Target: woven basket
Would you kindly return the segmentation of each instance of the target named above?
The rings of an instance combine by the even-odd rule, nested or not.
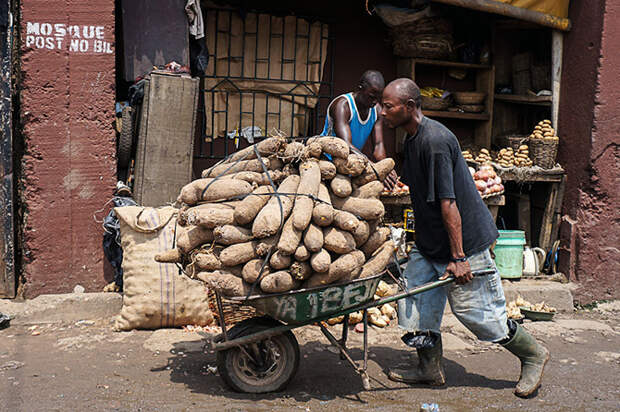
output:
[[[529,135],[515,134],[507,134],[498,138],[500,144],[504,147],[511,147],[516,153],[520,146],[524,144],[528,144],[529,139]]]
[[[422,109],[429,110],[433,110],[442,111],[447,109],[450,105],[450,100],[446,98],[446,99],[434,97],[421,96],[421,103]]]
[[[227,327],[232,326],[244,320],[257,316],[257,312],[256,309],[250,306],[245,306],[224,297],[222,297],[222,306],[225,322]],[[216,321],[221,327],[221,324],[217,307],[217,300],[215,292],[211,289],[209,289],[208,296],[209,307]]]
[[[438,17],[427,18],[411,22],[402,24],[392,27],[392,35],[406,35],[411,37],[423,34],[447,34],[451,35],[453,29],[451,21]]]
[[[457,105],[479,105],[483,103],[486,97],[486,93],[482,92],[453,92],[452,94]]]
[[[484,111],[485,107],[484,105],[480,104],[462,104],[458,106],[465,112],[472,113],[480,113]]]
[[[529,139],[529,154],[535,166],[538,166],[544,169],[552,169],[555,165],[559,139]]]
[[[393,49],[395,55],[405,57],[413,57],[433,59],[449,59],[453,57],[453,45],[452,36],[444,34],[427,34],[412,36],[404,31],[392,31],[393,39]]]

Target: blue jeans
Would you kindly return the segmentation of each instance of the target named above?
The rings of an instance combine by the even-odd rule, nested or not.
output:
[[[470,282],[464,285],[453,283],[402,299],[398,301],[398,318],[400,327],[409,332],[418,332],[431,331],[439,333],[445,305],[448,299],[452,311],[459,321],[481,340],[495,342],[502,340],[508,336],[506,304],[500,277],[489,251],[484,251],[467,257],[472,271],[488,269],[495,269],[493,274],[476,277]],[[410,289],[432,281],[437,281],[445,272],[448,263],[440,263],[429,260],[415,248],[411,251],[407,266],[403,274],[406,287]]]

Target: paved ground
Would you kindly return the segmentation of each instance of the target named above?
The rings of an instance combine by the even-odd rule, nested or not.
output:
[[[381,370],[388,366],[409,361],[412,353],[399,340],[400,332],[393,326],[383,330],[374,329],[370,335],[372,349],[369,368],[373,378],[371,391],[363,392],[359,377],[332,352],[315,326],[296,330],[302,355],[299,371],[285,392],[258,396],[231,392],[222,382],[215,369],[215,354],[203,351],[202,336],[182,330],[138,331],[120,333],[111,331],[109,319],[65,324],[19,325],[0,331],[0,410],[13,411],[50,410],[193,410],[197,409],[238,410],[415,410],[424,402],[437,402],[442,411],[484,410],[495,411],[618,411],[620,406],[620,304],[616,302],[591,311],[559,316],[555,322],[528,323],[524,325],[550,348],[552,355],[542,387],[535,398],[523,400],[511,394],[519,372],[517,360],[507,352],[491,345],[479,344],[450,316],[444,324],[448,383],[446,387],[433,389],[397,384],[386,379]],[[361,347],[361,335],[351,332],[351,347]],[[361,352],[355,348],[352,353],[359,358]]]

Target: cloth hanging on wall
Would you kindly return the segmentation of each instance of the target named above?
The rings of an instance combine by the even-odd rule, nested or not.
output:
[[[206,45],[213,55],[205,72],[205,94],[206,136],[225,137],[229,132],[253,126],[261,128],[265,133],[273,128],[284,131],[286,135],[295,136],[305,134],[310,116],[310,110],[316,106],[323,69],[327,54],[328,25],[318,22],[310,23],[304,19],[293,16],[279,17],[265,14],[247,13],[242,17],[234,11],[214,10],[206,13]]]
[[[204,37],[204,25],[202,12],[200,6],[200,0],[188,0],[185,9],[186,13],[188,17],[189,29],[190,34],[194,36],[197,40]]]
[[[496,0],[496,1],[517,7],[552,15],[563,18],[568,17],[569,0]]]

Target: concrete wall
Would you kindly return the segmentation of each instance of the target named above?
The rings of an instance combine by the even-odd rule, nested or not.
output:
[[[113,129],[115,90],[114,22],[114,1],[48,0],[22,0],[21,5],[21,33],[22,55],[21,114],[24,142],[24,151],[20,194],[24,213],[23,278],[22,292],[28,298],[44,293],[70,292],[76,284],[82,284],[88,292],[98,290],[105,282],[103,274],[102,227],[92,217],[111,196],[115,180],[115,135]]]
[[[616,2],[600,0],[577,0],[570,3],[570,17],[574,22],[572,31],[565,37],[559,128],[561,136],[559,159],[568,172],[567,190],[563,207],[565,218],[562,234],[564,249],[570,249],[570,260],[567,253],[562,255],[561,269],[579,283],[580,287],[576,292],[576,298],[583,303],[601,299],[620,298],[620,210],[617,206],[620,202],[620,124],[617,119],[620,115],[620,89],[617,85],[620,74],[620,56],[617,51],[620,46],[620,5]]]

